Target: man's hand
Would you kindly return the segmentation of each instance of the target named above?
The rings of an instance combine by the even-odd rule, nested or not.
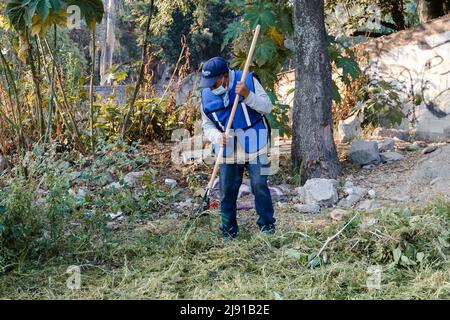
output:
[[[247,98],[250,93],[245,83],[240,81],[239,81],[236,86],[236,94],[245,98]]]
[[[217,139],[216,144],[220,147],[225,147],[227,143],[226,142],[233,138],[229,137],[228,136],[228,140],[227,138],[225,134],[226,133],[221,133],[219,137]]]

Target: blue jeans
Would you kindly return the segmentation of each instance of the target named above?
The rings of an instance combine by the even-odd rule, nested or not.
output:
[[[259,217],[257,221],[260,230],[265,231],[273,231],[275,227],[275,222],[273,205],[271,196],[267,182],[267,175],[260,169],[269,168],[266,157],[263,162],[259,157],[257,163],[246,163],[220,164],[220,171],[221,207],[221,213],[222,223],[220,228],[224,236],[229,236],[234,237],[239,230],[237,222],[237,205],[236,203],[239,190],[242,183],[244,168],[247,168],[250,177],[252,193],[255,197],[255,205],[256,211]]]

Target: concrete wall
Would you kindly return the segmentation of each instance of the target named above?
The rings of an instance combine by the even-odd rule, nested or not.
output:
[[[438,140],[450,138],[450,14],[416,28],[407,30],[388,36],[373,40],[362,45],[362,53],[367,57],[367,61],[363,62],[362,66],[368,75],[374,79],[382,79],[395,84],[405,101],[405,112],[409,114],[408,121],[404,121],[403,126],[407,127],[419,137],[427,139]],[[416,96],[422,102],[418,105],[412,102]]]
[[[445,140],[450,138],[450,14],[419,27],[399,32],[389,36],[378,38],[362,44],[356,47],[362,56],[361,68],[373,79],[382,79],[395,84],[404,102],[405,119],[400,127],[408,129],[419,138],[434,140]],[[280,73],[280,80],[277,90],[280,97],[283,102],[293,105],[293,94],[287,95],[288,90],[295,86],[295,72]],[[418,95],[422,101],[418,106],[413,102]]]

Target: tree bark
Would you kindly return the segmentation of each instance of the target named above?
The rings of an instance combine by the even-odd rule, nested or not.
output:
[[[444,0],[418,0],[417,3],[417,9],[419,17],[420,22],[423,23],[429,22],[431,20],[440,17],[444,15]]]
[[[294,169],[300,170],[302,177],[306,179],[315,178],[336,178],[341,171],[341,167],[333,137],[332,116],[332,87],[331,66],[328,51],[328,40],[324,20],[324,0],[311,1],[307,0],[294,0],[294,27],[296,75],[296,86],[293,119],[293,136],[292,157]]]

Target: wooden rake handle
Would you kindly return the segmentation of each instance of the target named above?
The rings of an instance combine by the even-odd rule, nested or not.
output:
[[[252,42],[247,58],[246,62],[241,79],[241,82],[245,81],[251,64],[259,35],[261,26],[258,24],[254,32],[254,36]],[[210,181],[209,182],[207,192],[208,192],[212,189],[214,181],[217,175],[220,163],[222,162],[223,156],[224,147],[221,146],[217,155],[216,163],[215,164]],[[231,113],[228,122],[225,133],[226,137],[228,137],[230,133],[231,128],[237,108],[239,101],[240,96],[236,95]]]

